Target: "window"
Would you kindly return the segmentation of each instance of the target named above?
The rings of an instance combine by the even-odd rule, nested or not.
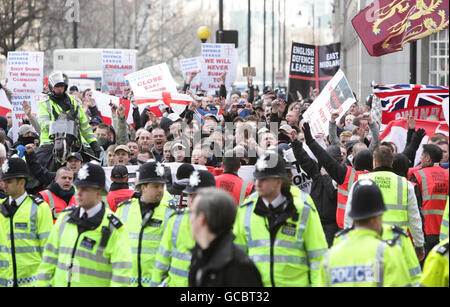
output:
[[[429,85],[436,85],[449,86],[449,39],[448,37],[449,33],[449,29],[447,29],[439,32],[430,36],[430,44],[429,77]]]

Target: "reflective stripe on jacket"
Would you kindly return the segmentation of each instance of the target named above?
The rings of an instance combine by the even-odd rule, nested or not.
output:
[[[49,132],[51,123],[56,120],[56,119],[53,113],[53,109],[58,115],[64,112],[63,111],[62,108],[49,97],[46,101],[39,102],[38,119],[39,124],[41,127],[40,141],[40,145],[48,145],[52,143],[52,142],[49,136]],[[78,109],[76,121],[78,122],[81,136],[83,143],[91,144],[92,142],[97,140],[93,133],[88,120],[81,105],[79,105],[75,97],[70,95],[69,94],[70,101],[73,106]],[[70,111],[65,112],[69,113]]]
[[[422,212],[425,220],[424,227],[425,234],[430,235],[436,235],[440,234],[440,229],[449,191],[449,171],[444,169],[439,166],[433,166],[420,169],[415,171],[414,175],[418,182],[422,193]]]
[[[337,193],[338,191],[337,199],[338,203],[336,213],[336,221],[338,226],[342,229],[344,229],[344,221],[347,201],[348,199],[348,194],[351,189],[352,185],[357,181],[358,175],[368,173],[364,171],[356,171],[353,167],[348,166],[347,171],[344,182],[338,186]]]
[[[74,196],[70,199],[69,205],[62,199],[49,190],[48,189],[42,191],[38,193],[44,200],[45,202],[49,204],[51,211],[53,215],[54,222],[56,222],[56,220],[61,214],[63,210],[67,207],[76,205],[76,200]]]
[[[37,285],[43,287],[47,286],[60,287],[102,287],[119,286],[124,287],[129,286],[131,277],[132,259],[126,227],[115,228],[108,217],[114,214],[106,207],[100,226],[93,230],[88,230],[79,234],[77,225],[70,222],[70,212],[64,212],[55,224],[45,248],[43,260],[39,268],[37,277],[38,281]],[[109,233],[109,237],[104,234]]]
[[[143,220],[139,203],[139,199],[133,198],[129,201],[120,204],[116,212],[125,224],[128,231],[133,259],[132,281],[131,279],[132,286],[150,286],[155,257],[165,228],[168,220],[173,211],[170,207],[169,201],[172,201],[172,196],[165,190],[164,196],[160,203],[155,209],[146,227],[142,227]]]
[[[385,171],[381,172],[375,172],[358,176],[358,180],[364,178],[373,180],[381,190],[387,211],[383,215],[383,223],[390,225],[394,225],[401,228],[406,231],[408,230],[408,183],[406,179],[391,172]]]
[[[272,277],[276,286],[297,287],[318,286],[318,271],[320,263],[328,247],[318,213],[309,203],[313,203],[310,196],[302,191],[301,198],[293,194],[294,205],[298,213],[298,219],[289,218],[285,221],[285,225],[279,228],[273,239],[267,227],[269,218],[255,214],[254,211],[259,197],[256,193],[252,194],[238,210],[233,231],[236,237],[235,243],[241,247],[255,264],[261,275],[264,286],[272,286]]]
[[[320,286],[327,287],[401,287],[411,285],[410,275],[401,249],[398,245],[390,246],[374,231],[369,229],[357,229],[349,231],[347,238],[336,244],[334,244],[325,257],[320,267]]]
[[[9,256],[8,263],[10,271],[6,280],[7,286],[33,286],[36,281],[36,272],[42,260],[44,247],[46,243],[53,225],[52,215],[48,204],[44,202],[38,203],[29,196],[27,196],[15,213],[12,219],[0,213],[0,225],[3,229],[3,237],[0,241],[0,253],[7,253]],[[8,202],[8,198],[0,200],[0,206],[9,206]],[[6,266],[6,261],[2,263]]]
[[[182,213],[172,215],[169,220],[161,241],[155,260],[151,286],[186,287],[188,287],[188,278],[191,261],[191,249],[195,247],[195,242],[192,236],[190,226],[190,212],[187,210]]]

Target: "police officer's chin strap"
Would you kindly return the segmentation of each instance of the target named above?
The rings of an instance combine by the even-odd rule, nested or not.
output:
[[[52,98],[55,98],[56,100],[60,100],[64,98],[65,98],[66,95],[65,92],[58,94],[53,91],[51,93]]]
[[[288,201],[293,201],[293,199],[292,195],[290,191],[290,185],[288,181],[284,178],[283,177],[283,182],[281,188],[281,194],[287,198],[286,203],[290,202]]]

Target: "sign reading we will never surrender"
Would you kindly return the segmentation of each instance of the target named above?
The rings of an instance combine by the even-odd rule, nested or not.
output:
[[[237,51],[234,44],[202,44],[202,67],[200,79],[202,83],[202,89],[213,95],[219,90],[222,83],[221,75],[227,72],[225,85],[228,92],[231,91],[232,87],[237,75],[238,58]]]

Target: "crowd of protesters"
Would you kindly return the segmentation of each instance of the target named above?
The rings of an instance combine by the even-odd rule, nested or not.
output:
[[[248,77],[248,89],[241,91],[237,89],[227,92],[225,87],[226,73],[221,76],[223,84],[216,95],[211,96],[197,87],[196,91],[191,91],[191,84],[195,73],[189,75],[179,92],[190,95],[193,100],[182,114],[176,114],[169,107],[161,110],[163,116],[159,118],[147,108],[140,113],[138,103],[129,87],[125,88],[121,98],[132,101],[133,124],[127,123],[124,105],[111,105],[112,125],[105,124],[92,95],[92,88],[81,92],[74,86],[67,93],[74,96],[89,120],[89,124],[101,149],[98,155],[100,167],[112,167],[110,192],[127,190],[127,192],[109,197],[107,201],[112,211],[116,211],[119,203],[131,198],[136,191],[129,185],[130,179],[126,166],[143,165],[151,161],[162,163],[183,163],[177,174],[177,180],[169,183],[169,189],[175,200],[174,208],[186,207],[186,202],[178,185],[187,180],[192,171],[187,165],[204,166],[216,176],[229,173],[236,175],[240,166],[257,164],[258,160],[271,148],[283,153],[292,149],[297,164],[312,178],[311,197],[316,206],[329,248],[333,243],[336,233],[351,225],[345,212],[341,212],[340,187],[348,183],[351,172],[369,173],[379,170],[390,171],[409,180],[414,191],[408,228],[417,249],[424,247],[424,251],[417,250],[418,259],[422,261],[438,242],[435,233],[427,233],[422,205],[426,200],[420,186],[421,180],[414,171],[417,167],[438,166],[446,170],[449,166],[449,139],[443,134],[435,134],[424,147],[421,164],[415,165],[416,153],[425,135],[424,129],[416,129],[414,118],[408,119],[408,140],[403,152],[399,152],[393,142],[380,142],[381,112],[380,102],[372,95],[363,101],[358,101],[342,116],[338,113],[333,114],[329,124],[328,134],[311,135],[309,127],[303,120],[303,115],[314,102],[318,95],[318,90],[311,90],[309,97],[302,97],[299,93],[294,97],[283,90],[266,87],[261,90]],[[39,194],[49,203],[48,190],[64,200],[62,208],[54,208],[54,219],[67,206],[75,204],[73,182],[85,161],[79,153],[71,153],[67,158],[67,164],[54,172],[49,171],[36,155],[39,145],[41,127],[38,118],[32,114],[30,106],[24,103],[25,116],[19,128],[17,142],[12,141],[12,113],[0,118],[0,164],[12,157],[24,158],[33,178],[27,185],[27,191],[31,194]],[[245,186],[244,197],[234,197],[238,205],[254,191],[253,185]],[[227,152],[230,157],[238,158],[239,162],[227,160]],[[0,197],[8,197],[1,188]],[[383,158],[392,156],[391,163]],[[2,88],[10,95],[6,85]],[[286,176],[292,175],[288,167]],[[345,193],[350,194],[350,185]],[[438,120],[431,117],[427,120]]]

